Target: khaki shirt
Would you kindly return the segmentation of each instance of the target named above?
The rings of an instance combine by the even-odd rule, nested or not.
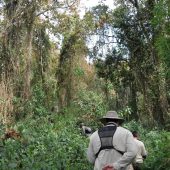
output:
[[[90,162],[94,164],[94,170],[102,170],[103,167],[108,164],[112,164],[116,170],[128,170],[128,165],[132,162],[135,157],[137,153],[137,145],[136,145],[133,137],[131,132],[128,130],[122,127],[117,127],[116,131],[113,137],[113,146],[118,150],[125,152],[123,155],[121,154],[117,151],[113,149],[109,149],[101,150],[97,158],[95,156],[96,152],[97,153],[101,146],[100,137],[99,139],[98,131],[96,131],[90,136],[90,140],[87,152],[87,157]]]
[[[134,139],[138,147],[138,151],[134,162],[137,163],[143,163],[143,156],[146,156],[147,154],[145,147],[143,142],[138,140],[139,139],[134,138],[136,139]]]

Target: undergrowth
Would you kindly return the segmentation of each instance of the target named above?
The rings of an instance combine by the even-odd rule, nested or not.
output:
[[[90,170],[94,167],[87,161],[86,154],[86,150],[88,146],[89,138],[83,136],[79,127],[80,122],[85,122],[86,124],[91,126],[94,131],[102,124],[96,122],[99,120],[95,117],[95,114],[82,112],[78,109],[77,110],[73,109],[72,110],[66,109],[62,115],[56,114],[48,115],[41,117],[27,118],[19,122],[12,128],[22,136],[18,139],[13,139],[9,138],[0,143],[0,164],[1,170],[13,170],[17,169],[30,170]],[[170,166],[170,160],[169,156],[170,154],[169,147],[170,133],[165,131],[153,130],[143,128],[141,124],[134,121],[122,125],[130,130],[137,130],[140,134],[140,138],[145,144],[148,154],[143,166],[143,170],[168,170]],[[0,133],[2,137],[4,131],[2,125]]]

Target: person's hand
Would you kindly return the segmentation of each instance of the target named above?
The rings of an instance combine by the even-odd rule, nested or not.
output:
[[[102,170],[115,170],[113,166],[111,165],[108,165],[104,166]]]

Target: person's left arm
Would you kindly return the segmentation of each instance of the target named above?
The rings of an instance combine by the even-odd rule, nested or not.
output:
[[[144,159],[145,159],[147,155],[147,151],[146,151],[144,143],[142,141],[141,154],[143,158]]]
[[[87,151],[87,157],[89,161],[90,162],[94,164],[95,162],[96,157],[95,156],[93,145],[93,136],[91,136],[90,139],[89,145]]]

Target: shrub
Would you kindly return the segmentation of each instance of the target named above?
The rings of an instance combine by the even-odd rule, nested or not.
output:
[[[169,151],[170,145],[170,133],[165,131],[160,131],[156,129],[151,130],[143,127],[140,122],[132,121],[126,124],[123,126],[132,131],[134,130],[138,131],[138,132],[140,136],[140,140],[144,142],[146,149],[148,153],[146,160],[144,160],[143,169],[144,170],[169,170],[170,164],[170,159],[169,154],[170,156],[170,149]]]
[[[79,99],[75,100],[75,105],[76,103],[77,107],[79,107],[82,112],[86,113],[90,113],[94,115],[98,116],[102,115],[106,108],[104,102],[102,94],[97,94],[97,93],[93,91],[81,90],[83,91],[79,91],[78,98]]]
[[[54,170],[58,169],[58,170],[62,169],[69,170],[73,169],[74,170],[86,170],[91,169],[91,165],[87,162],[86,155],[86,151],[88,139],[81,135],[79,130],[76,125],[76,117],[69,114],[65,116],[64,115],[60,116],[52,116],[40,117],[33,120],[29,118],[22,122],[18,122],[14,128],[21,133],[22,140],[16,140],[10,139],[6,140],[4,145],[0,149],[1,149],[0,156],[0,164],[1,170],[12,169],[31,169],[38,170],[42,169],[47,170],[47,169]]]
[[[146,160],[143,168],[149,170],[169,170],[170,164],[170,149],[169,151],[170,145],[170,133],[165,131],[150,131],[146,136],[145,141],[148,151],[148,157]]]

